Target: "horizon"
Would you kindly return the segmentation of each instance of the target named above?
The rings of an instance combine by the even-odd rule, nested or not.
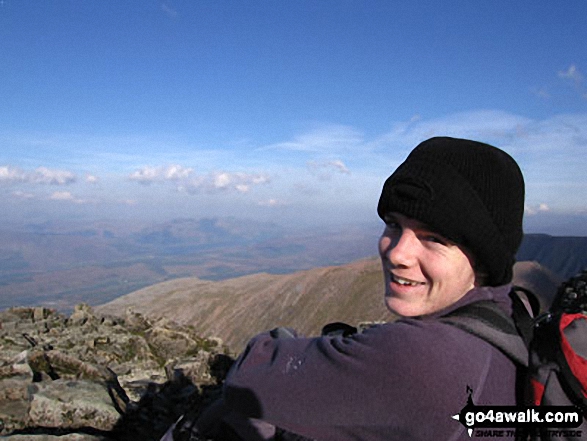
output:
[[[23,1],[5,0],[0,5],[1,72],[0,145],[0,202],[4,208],[4,226],[73,221],[87,224],[105,220],[149,225],[181,218],[235,217],[275,223],[293,229],[377,223],[376,206],[382,184],[415,145],[431,136],[456,136],[490,143],[510,153],[519,163],[526,180],[525,232],[565,236],[587,236],[587,183],[584,158],[587,141],[587,89],[584,78],[587,62],[581,42],[587,41],[587,2],[572,0],[559,5],[548,1],[444,2],[438,5],[420,1],[399,5],[380,0],[365,4],[351,1],[241,2],[190,1],[118,2]]]

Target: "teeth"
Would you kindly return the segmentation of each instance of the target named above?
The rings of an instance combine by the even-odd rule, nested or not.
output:
[[[402,278],[394,275],[393,277],[395,282],[401,285],[412,286],[416,286],[422,284],[419,282],[417,282]]]

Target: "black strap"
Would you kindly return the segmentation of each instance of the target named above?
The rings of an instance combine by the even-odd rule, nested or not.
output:
[[[514,286],[509,294],[512,301],[512,317],[508,316],[495,302],[487,300],[480,301],[469,304],[459,308],[444,317],[468,317],[475,318],[497,330],[510,335],[519,334],[528,348],[533,338],[535,322],[540,310],[540,303],[537,297],[528,289],[518,286]],[[531,314],[527,308],[520,296],[524,296],[527,300],[531,309]]]
[[[513,319],[506,314],[495,302],[487,300],[483,300],[468,304],[463,306],[443,316],[443,318],[464,317],[473,318],[478,320],[491,327],[507,334],[514,335],[518,333],[518,331]]]
[[[538,299],[531,291],[519,286],[514,286],[509,295],[512,300],[512,314],[513,320],[518,331],[528,348],[533,338],[534,331],[535,319],[538,315],[540,310],[540,304]],[[532,316],[521,299],[520,295],[525,296],[529,303],[532,311]]]

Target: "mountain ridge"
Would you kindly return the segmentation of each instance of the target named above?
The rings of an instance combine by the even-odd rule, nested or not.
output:
[[[192,326],[202,335],[219,337],[235,350],[241,350],[246,342],[255,334],[281,326],[292,328],[304,335],[317,335],[325,324],[335,322],[344,322],[354,325],[364,322],[392,321],[396,317],[386,310],[383,298],[383,277],[379,258],[369,258],[338,266],[329,266],[283,275],[261,273],[220,281],[208,281],[195,278],[176,279],[148,287],[96,307],[97,311],[103,314],[121,314],[130,309],[153,319],[166,318]],[[532,290],[541,298],[543,304],[548,304],[562,279],[536,262],[518,262],[514,269],[514,283]]]

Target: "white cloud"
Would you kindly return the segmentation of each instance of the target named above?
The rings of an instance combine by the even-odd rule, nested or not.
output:
[[[173,165],[167,167],[164,171],[164,176],[166,180],[178,180],[188,178],[193,172],[193,168],[187,168],[177,165]]]
[[[57,185],[63,185],[71,183],[76,181],[76,176],[72,172],[61,170],[57,170],[49,169],[45,167],[40,167],[35,170],[31,177],[32,182],[39,183]]]
[[[260,206],[267,207],[279,207],[288,205],[284,202],[277,199],[272,198],[270,199],[258,202],[259,207]]]
[[[7,166],[2,166],[0,169],[0,182],[13,183],[26,181],[26,173],[20,169],[15,167]]]
[[[85,178],[85,182],[93,184],[99,182],[100,179],[96,176],[95,175],[87,174]]]
[[[178,213],[194,213],[194,209],[222,211],[224,196],[249,205],[272,207],[282,206],[284,200],[303,208],[314,204],[326,213],[334,209],[329,201],[340,200],[337,206],[348,207],[353,214],[365,211],[364,207],[379,195],[383,181],[418,143],[431,136],[457,136],[488,142],[510,152],[520,165],[526,180],[527,214],[587,209],[584,197],[587,192],[585,153],[587,149],[587,113],[561,114],[548,118],[534,119],[503,111],[482,109],[430,118],[423,114],[390,124],[388,131],[380,131],[367,138],[362,135],[362,128],[330,125],[304,133],[273,146],[289,146],[298,150],[290,152],[283,150],[254,152],[248,156],[232,147],[211,157],[201,151],[183,150],[179,153],[169,152],[168,158],[143,154],[120,162],[116,159],[91,163],[89,155],[78,162],[80,170],[91,170],[96,176],[79,172],[79,181],[100,182],[102,189],[79,185],[89,194],[84,194],[68,187],[51,187],[51,190],[67,189],[72,192],[57,192],[51,196],[54,201],[101,203],[119,207],[123,202],[137,205],[137,212],[142,208],[161,211],[162,201]],[[0,186],[10,186],[11,197],[20,198],[23,206],[27,199],[49,197],[37,195],[31,184],[63,186],[76,181],[75,174],[55,167],[25,168],[21,162],[0,166]],[[336,180],[336,185],[316,185],[316,177]],[[137,164],[137,160],[151,162],[152,166],[129,168],[129,163]],[[138,185],[154,182],[160,185],[156,188],[145,188]],[[236,166],[235,155],[238,160],[239,171],[230,170],[231,163]],[[211,198],[207,196],[221,193],[223,198]],[[173,189],[179,189],[183,194],[171,194]],[[102,163],[109,165],[107,170],[100,168]],[[263,186],[270,183],[272,188],[265,190]],[[208,173],[194,170],[217,170]],[[185,164],[198,164],[193,169]],[[246,148],[250,153],[252,141]],[[115,183],[114,178],[126,181]],[[54,202],[55,209],[63,208]],[[186,192],[195,196],[188,199]],[[239,161],[242,156],[247,162]]]
[[[525,205],[525,214],[530,216],[535,215],[542,212],[548,212],[550,211],[550,207],[545,203],[541,203],[536,206]]]
[[[221,172],[214,175],[212,179],[214,188],[223,189],[228,187],[231,183],[232,179],[231,175],[225,172]]]
[[[55,192],[50,196],[49,197],[50,200],[71,201],[75,199],[71,193],[66,191],[62,192]]]
[[[222,171],[212,172],[206,175],[194,175],[192,168],[185,167],[178,165],[159,167],[147,166],[135,171],[128,176],[130,180],[143,184],[160,183],[172,183],[181,192],[194,193],[201,192],[230,191],[235,191],[239,193],[248,193],[253,186],[266,184],[270,182],[270,177],[266,174]]]
[[[154,182],[173,181],[177,181],[188,178],[193,173],[193,169],[184,167],[180,165],[171,165],[167,166],[162,166],[156,167],[146,166],[141,169],[135,171],[129,175],[129,179],[145,184],[149,184]]]
[[[191,193],[195,193],[201,191],[211,192],[218,191],[228,191],[233,190],[242,193],[248,193],[253,185],[261,185],[269,183],[270,179],[268,175],[260,174],[254,174],[239,172],[229,172],[223,171],[212,173],[206,176],[200,176],[188,181],[182,183],[181,189]]]
[[[76,181],[76,175],[70,171],[62,170],[50,169],[46,167],[39,167],[33,171],[25,171],[17,167],[3,166],[0,169],[0,182],[13,183],[26,183],[39,184],[60,185],[64,185],[72,183]]]
[[[153,167],[147,166],[139,170],[137,170],[130,174],[129,179],[143,183],[148,184],[161,179],[159,169]]]
[[[85,204],[89,202],[86,200],[75,197],[71,192],[65,191],[57,191],[59,192],[54,192],[47,198],[50,200],[55,201],[59,201],[70,202],[78,204]]]

